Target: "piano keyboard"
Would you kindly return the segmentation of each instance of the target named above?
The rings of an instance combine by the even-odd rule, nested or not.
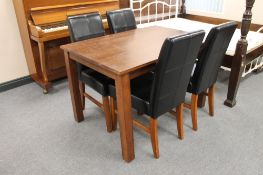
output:
[[[61,26],[57,27],[44,29],[42,30],[44,33],[48,33],[58,31],[64,30],[68,29],[68,26]]]
[[[57,31],[66,30],[68,29],[68,25],[67,27],[66,23],[57,23],[59,24],[44,26],[41,27],[39,26],[36,27],[44,33],[49,33]]]
[[[68,27],[65,23],[61,23],[59,24],[53,25],[42,27],[37,26],[38,29],[42,30],[43,33],[49,33],[58,31],[67,30],[68,28]],[[102,20],[104,24],[105,23],[107,22],[107,19],[104,19]]]

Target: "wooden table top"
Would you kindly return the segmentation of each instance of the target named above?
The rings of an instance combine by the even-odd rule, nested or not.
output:
[[[148,28],[138,29],[111,35],[108,35],[83,41],[69,44],[60,47],[63,49],[63,50],[69,52],[71,57],[74,59],[74,55],[81,59],[90,63],[98,65],[103,68],[108,70],[118,75],[127,73],[140,68],[154,63],[158,58],[160,50],[165,39],[168,37],[174,36],[186,33],[186,32],[178,30],[159,27],[154,26]]]

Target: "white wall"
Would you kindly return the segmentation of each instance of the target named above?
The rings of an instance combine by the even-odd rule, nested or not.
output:
[[[0,30],[0,83],[1,83],[18,78],[25,76],[29,74],[28,71],[26,62],[23,50],[17,23],[15,13],[12,2],[12,0],[0,0],[0,17],[1,21]]]
[[[241,21],[242,19],[243,14],[245,10],[246,2],[245,0],[224,0],[224,12],[221,14],[206,13],[202,12],[187,11],[187,13],[192,14],[200,15],[204,16],[208,16],[218,18],[220,18],[232,20]],[[252,23],[261,24],[263,25],[263,11],[262,9],[263,5],[263,1],[261,0],[256,0],[253,8],[252,11],[253,12]]]

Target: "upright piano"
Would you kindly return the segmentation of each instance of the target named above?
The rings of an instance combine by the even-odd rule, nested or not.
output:
[[[68,28],[66,21],[67,16],[92,12],[99,11],[102,17],[105,29],[108,27],[105,15],[107,10],[114,10],[119,8],[119,0],[13,0],[13,2],[16,13],[18,23],[28,67],[32,79],[42,87],[44,93],[47,93],[51,87],[52,81],[66,76],[66,72],[63,52],[59,46],[70,42]]]

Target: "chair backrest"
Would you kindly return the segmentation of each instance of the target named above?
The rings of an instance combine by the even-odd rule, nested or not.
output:
[[[216,82],[220,66],[221,66],[223,59],[235,30],[237,26],[237,22],[227,22],[229,23],[222,24],[211,29],[201,50],[198,56],[198,59],[194,73],[190,83],[192,83],[192,93],[198,94],[202,92],[207,90],[210,87]]]
[[[105,31],[103,25],[100,15],[98,12],[94,12],[92,13],[84,14],[72,16],[68,16],[67,20],[68,24],[71,41],[71,42],[75,42],[93,38],[103,36],[105,35]],[[86,67],[79,63],[77,64],[78,68],[77,69],[78,73],[78,77],[80,78],[81,72],[83,69],[86,69]]]
[[[106,14],[108,22],[108,23],[110,30],[111,33],[116,33],[123,32],[129,30],[136,29],[137,27],[135,19],[134,12],[131,10],[133,9],[125,8],[127,9],[123,9],[111,11],[107,11]]]
[[[205,33],[202,29],[199,31],[193,32],[178,36],[174,37],[167,38],[164,42],[161,50],[159,56],[157,64],[155,68],[154,75],[154,79],[151,92],[150,101],[150,112],[153,117],[157,117],[169,111],[180,104],[180,103],[184,102],[187,88],[190,78],[194,63],[203,40]]]
[[[67,20],[71,39],[72,42],[74,42],[88,39],[105,35],[105,30],[104,30],[102,21],[99,13],[98,12],[94,12],[94,13],[83,14],[74,16],[69,16]]]

